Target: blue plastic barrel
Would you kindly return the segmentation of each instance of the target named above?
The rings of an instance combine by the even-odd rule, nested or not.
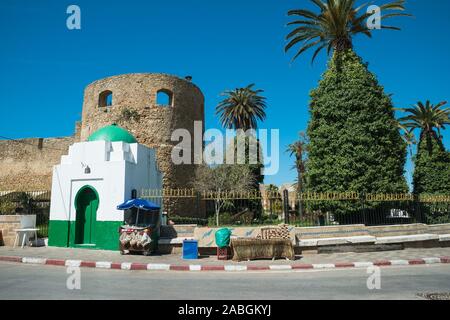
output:
[[[196,240],[183,240],[183,251],[182,258],[185,259],[198,259],[198,241]]]

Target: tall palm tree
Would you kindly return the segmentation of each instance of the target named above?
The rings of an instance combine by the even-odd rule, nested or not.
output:
[[[445,126],[450,124],[450,107],[443,107],[447,104],[446,100],[435,105],[431,104],[430,100],[424,103],[423,102],[419,102],[411,108],[398,109],[408,114],[406,116],[401,118],[398,120],[401,125],[408,130],[407,133],[412,134],[416,129],[420,130],[420,141],[433,139],[437,141],[440,146],[443,147],[442,140],[441,130],[445,130]]]
[[[299,211],[301,214],[302,210],[302,204],[300,196],[303,191],[303,180],[305,175],[306,167],[305,162],[306,164],[306,159],[308,140],[306,134],[303,132],[299,132],[300,139],[289,145],[286,151],[290,153],[290,156],[295,156],[295,163],[294,167],[297,171],[297,194],[299,195],[298,202]]]
[[[266,98],[259,94],[265,91],[258,89],[253,89],[254,84],[251,84],[246,87],[226,91],[220,94],[226,98],[218,104],[216,108],[216,115],[220,115],[220,120],[223,126],[227,128],[241,129],[245,131],[249,129],[256,129],[258,120],[261,121],[265,119],[266,115],[265,111],[266,105]]]
[[[446,152],[442,139],[441,130],[445,130],[446,125],[450,125],[450,108],[445,106],[447,102],[444,101],[434,105],[430,101],[420,102],[410,108],[399,109],[407,114],[397,121],[406,129],[408,133],[413,134],[416,130],[420,130],[420,135],[417,153],[414,163],[415,164],[413,178],[414,194],[422,194],[426,193],[433,194],[447,194],[449,191],[449,174],[450,154]]]
[[[226,98],[216,106],[216,115],[220,115],[220,120],[225,128],[246,131],[250,129],[257,129],[258,121],[264,120],[266,116],[265,110],[266,106],[266,98],[260,94],[265,91],[258,89],[254,89],[254,83],[242,88],[238,88],[226,91],[220,94]],[[256,164],[250,163],[250,155],[253,149],[249,147],[253,144],[252,136],[244,136],[245,164],[249,164],[251,170],[254,176],[254,189],[259,190],[259,184],[263,182],[264,178],[262,171],[263,165],[261,147],[257,138],[256,141]],[[237,150],[239,141],[236,136],[234,145],[235,151],[235,161],[237,160],[238,154]],[[248,204],[256,208],[255,205],[260,206],[260,201],[256,204]],[[242,131],[237,133],[241,135]]]
[[[372,12],[361,11],[367,4],[355,7],[356,0],[310,0],[320,9],[319,14],[309,10],[299,9],[287,11],[289,16],[297,16],[301,19],[288,23],[288,26],[296,26],[296,28],[288,34],[286,38],[290,42],[285,46],[285,51],[287,51],[302,41],[303,44],[298,51],[292,60],[295,60],[300,54],[313,47],[317,47],[312,58],[312,62],[323,49],[327,48],[328,54],[333,50],[340,52],[353,48],[352,38],[358,34],[363,34],[371,38],[372,36],[372,31],[365,21],[372,15]],[[398,0],[379,6],[381,12],[390,10],[397,11],[405,11],[404,4],[405,0]],[[381,20],[399,16],[409,16],[409,14],[397,12],[385,14],[381,16]],[[381,25],[382,29],[400,30],[398,27]]]
[[[307,138],[305,132],[299,132],[300,139],[289,145],[286,151],[291,154],[289,156],[295,156],[295,163],[294,167],[297,171],[297,192],[300,193],[303,191],[303,187],[302,180],[304,176],[305,170],[305,164],[306,160],[305,159],[307,151]]]

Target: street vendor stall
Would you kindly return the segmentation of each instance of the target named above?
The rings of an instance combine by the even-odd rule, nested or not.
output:
[[[119,229],[120,236],[119,240],[120,252],[122,254],[133,252],[142,252],[145,256],[152,254],[157,250],[160,233],[160,227],[161,223],[159,206],[147,200],[141,199],[131,199],[116,207],[119,210],[124,210],[124,223]]]

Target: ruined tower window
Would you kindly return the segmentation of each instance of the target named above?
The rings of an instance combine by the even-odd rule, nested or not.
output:
[[[172,106],[173,98],[173,94],[171,91],[164,89],[162,89],[157,92],[157,105],[162,106]]]
[[[104,107],[108,107],[112,106],[112,97],[113,95],[111,91],[107,90],[108,91],[103,91],[99,96],[99,106],[100,108]]]

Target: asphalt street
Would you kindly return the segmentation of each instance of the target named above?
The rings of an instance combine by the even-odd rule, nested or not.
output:
[[[277,272],[277,271],[229,273],[209,272],[161,272],[108,270],[80,268],[80,289],[68,289],[67,283],[70,275],[65,267],[28,265],[0,262],[0,299],[155,299],[216,299],[220,300],[245,299],[279,300],[296,299],[421,299],[417,294],[426,293],[443,293],[450,292],[450,265],[409,266],[381,268],[380,289],[369,290],[367,284],[369,275],[366,269],[352,269],[324,271]],[[74,287],[74,282],[69,282],[69,287]]]

